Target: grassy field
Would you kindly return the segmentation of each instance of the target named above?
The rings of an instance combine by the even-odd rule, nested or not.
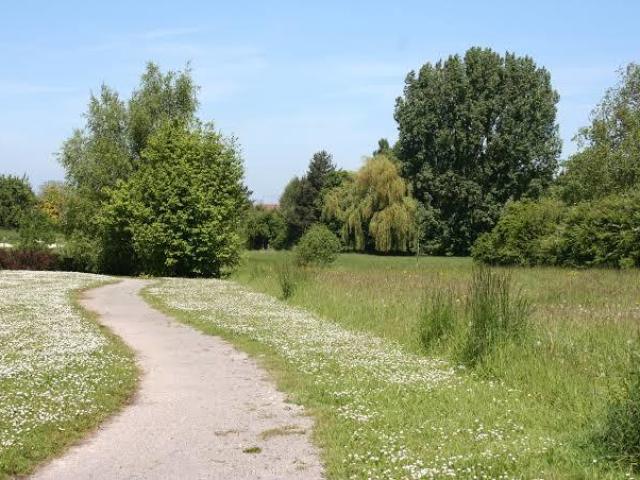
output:
[[[79,291],[99,284],[109,278],[92,275],[55,272],[4,272],[0,273],[0,479],[30,472],[38,463],[59,453],[127,401],[136,385],[137,371],[132,354],[119,340],[97,324],[91,315],[80,308],[77,303]]]
[[[523,342],[498,349],[474,370],[457,367],[455,342],[444,342],[426,351],[417,339],[417,324],[426,294],[444,286],[455,293],[462,313],[472,265],[468,259],[402,258],[344,255],[331,268],[308,272],[286,304],[271,298],[280,295],[277,271],[286,254],[257,252],[251,253],[233,279],[249,288],[219,281],[168,280],[146,294],[155,304],[208,333],[220,334],[262,358],[292,398],[308,407],[318,419],[316,437],[321,446],[330,479],[399,478],[631,478],[634,474],[629,463],[612,461],[592,440],[601,427],[611,398],[620,388],[620,375],[625,371],[640,319],[640,271],[522,269],[512,271],[513,280],[533,304],[532,328]]]

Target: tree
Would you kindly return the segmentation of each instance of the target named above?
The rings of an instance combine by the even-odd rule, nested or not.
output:
[[[411,249],[416,233],[415,228],[417,205],[415,201],[409,194],[406,182],[400,175],[397,165],[383,155],[378,155],[367,160],[365,164],[350,180],[330,191],[326,196],[323,217],[327,219],[338,219],[342,225],[341,234],[344,243],[355,250],[370,250],[380,252],[405,252]]]
[[[147,273],[155,275],[186,276],[219,276],[238,262],[241,243],[240,222],[247,204],[242,162],[235,145],[207,126],[188,127],[177,120],[156,128],[141,155],[141,165],[128,180],[119,182],[115,188],[109,191],[109,197],[101,211],[100,221],[105,249],[105,260],[109,261],[110,270],[119,273]]]
[[[340,184],[344,175],[333,164],[331,155],[323,150],[313,155],[306,173],[302,178],[294,177],[285,188],[280,200],[280,207],[288,227],[288,246],[293,245],[310,226],[320,221],[323,205],[324,194],[330,189]]]
[[[123,101],[117,93],[106,85],[102,86],[99,95],[91,95],[88,110],[85,116],[86,123],[83,128],[75,130],[70,138],[64,142],[58,159],[66,170],[66,181],[72,192],[74,207],[84,209],[84,214],[75,217],[65,223],[70,231],[80,230],[84,234],[95,235],[95,224],[85,219],[94,218],[98,209],[107,196],[107,191],[115,186],[119,181],[128,179],[142,165],[141,153],[150,137],[160,125],[173,120],[192,126],[198,121],[195,115],[197,107],[197,88],[192,81],[190,71],[162,73],[157,65],[149,63],[139,85],[128,102]]]
[[[268,209],[264,206],[259,204],[250,207],[246,220],[245,231],[247,242],[247,248],[255,250],[262,249],[273,248],[280,249],[286,242],[286,225],[284,219],[278,209]]]
[[[631,267],[640,265],[640,211],[638,207],[640,200],[640,66],[631,63],[621,74],[620,84],[608,91],[600,104],[593,112],[591,125],[581,130],[577,137],[582,149],[568,159],[557,183],[547,196],[535,201],[526,199],[508,204],[494,230],[479,237],[473,248],[473,257],[486,263],[502,264]]]
[[[48,215],[53,225],[58,225],[65,211],[67,203],[67,190],[65,185],[63,182],[53,181],[47,181],[40,188],[38,196],[38,201],[40,208]]]
[[[465,255],[479,234],[492,228],[507,200],[525,197],[535,198],[548,187],[557,168],[560,144],[556,122],[556,105],[559,97],[552,87],[548,71],[538,67],[530,57],[521,57],[508,53],[503,57],[489,49],[470,48],[462,58],[457,54],[435,64],[426,63],[417,74],[410,72],[407,77],[403,96],[397,100],[395,114],[399,130],[399,138],[395,149],[402,166],[402,173],[411,183],[415,197],[426,208],[428,220],[424,224],[425,246],[430,253]]]
[[[620,75],[620,81],[617,86],[608,90],[601,102],[592,114],[592,124],[580,130],[576,138],[582,148],[565,163],[563,173],[559,180],[560,195],[567,203],[573,203],[600,198],[614,193],[619,194],[640,187],[640,64],[630,64]]]
[[[30,210],[36,204],[36,198],[26,176],[21,177],[10,175],[0,175],[0,227],[14,229],[19,226],[21,217]]]

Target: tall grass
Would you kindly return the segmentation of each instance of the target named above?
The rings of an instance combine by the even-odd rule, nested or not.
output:
[[[624,399],[634,398],[629,365],[629,333],[638,327],[640,320],[640,269],[627,270],[539,268],[493,269],[494,277],[483,284],[470,259],[422,257],[418,263],[414,258],[342,254],[332,266],[317,272],[300,286],[288,303],[308,309],[348,329],[366,332],[397,344],[407,351],[442,358],[459,365],[464,350],[483,352],[475,365],[473,377],[505,386],[530,400],[526,409],[496,397],[503,411],[518,411],[524,427],[546,434],[557,446],[541,462],[546,464],[548,478],[624,478],[630,467],[628,461],[609,461],[612,457],[623,458],[614,448],[607,454],[594,446],[594,430],[600,433],[596,444],[632,444],[615,440],[622,427],[611,427],[608,437],[604,436],[605,425],[616,425],[614,410],[627,413],[618,417],[620,421],[634,411]],[[272,269],[289,254],[282,252],[250,253],[248,264],[254,264],[262,271],[251,279],[247,265],[233,275],[237,281],[274,296],[280,296],[280,287]],[[475,416],[496,405],[473,401],[461,407]],[[447,409],[456,398],[452,397],[432,406]],[[493,325],[487,318],[493,318],[500,329],[484,332],[482,326]],[[628,420],[630,433],[636,420]],[[492,347],[479,349],[474,343]],[[505,276],[510,287],[505,291]]]
[[[417,324],[417,332],[419,341],[425,351],[429,351],[435,346],[439,346],[446,342],[455,331],[458,320],[459,313],[456,308],[455,295],[450,287],[443,288],[439,287],[432,290],[427,291],[425,295]]]
[[[285,300],[290,299],[295,293],[305,278],[305,272],[302,267],[298,265],[289,259],[285,259],[276,266],[276,274],[280,288],[281,298]]]
[[[637,337],[630,350],[630,356],[628,368],[623,377],[621,388],[613,394],[613,398],[608,409],[603,430],[596,438],[596,442],[613,457],[631,464],[636,470],[640,470],[640,338]]]
[[[467,301],[468,332],[465,344],[460,357],[463,363],[473,366],[479,362],[501,344],[522,339],[526,330],[531,311],[530,303],[520,292],[513,289],[510,274],[502,271],[495,271],[485,266],[474,266],[470,283]]]

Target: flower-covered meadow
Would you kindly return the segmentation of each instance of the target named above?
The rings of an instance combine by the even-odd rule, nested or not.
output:
[[[366,333],[348,330],[331,321],[228,281],[208,280],[165,279],[145,292],[151,302],[189,323],[210,333],[219,334],[260,356],[274,369],[282,387],[314,413],[317,419],[316,438],[323,449],[328,477],[339,479],[517,478],[557,478],[572,468],[557,461],[565,448],[560,425],[554,424],[554,415],[548,414],[546,422],[531,421],[531,413],[540,407],[531,393],[509,388],[497,381],[483,380],[445,362],[412,353],[393,342]],[[583,473],[586,478],[619,478],[594,462]],[[538,411],[533,419],[545,415]]]
[[[137,374],[131,353],[115,338],[102,329],[74,304],[74,291],[94,285],[109,278],[89,274],[46,272],[2,271],[0,275],[0,477],[27,472],[38,462],[57,452],[96,424],[125,401],[134,387]]]

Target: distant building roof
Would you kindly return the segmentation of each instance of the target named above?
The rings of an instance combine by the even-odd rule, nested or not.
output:
[[[266,210],[275,210],[279,208],[279,204],[277,203],[260,203],[255,206],[263,208]]]

